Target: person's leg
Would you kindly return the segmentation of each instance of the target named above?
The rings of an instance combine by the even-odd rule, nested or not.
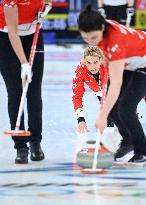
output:
[[[120,24],[124,24],[125,26],[126,22],[127,15],[126,11],[127,5],[115,6],[110,6],[104,5],[105,12],[106,14],[106,18],[109,19],[114,20],[120,23]]]
[[[6,85],[8,96],[8,110],[10,121],[12,131],[13,129],[14,131],[16,123],[18,112],[22,91],[21,72],[21,66],[19,61],[13,50],[11,45],[7,34],[0,32],[0,41],[1,65],[1,73],[3,78]],[[27,147],[28,137],[22,137],[19,136],[11,138],[14,140],[15,146],[15,147],[19,153],[16,153],[20,155],[17,159],[16,157],[16,163],[27,163],[28,149]],[[20,129],[24,130],[24,116],[22,116]],[[24,158],[23,156],[21,159],[21,153],[22,149],[26,151],[26,152],[25,156],[23,151]]]
[[[133,72],[131,71],[125,70],[123,74],[123,82],[120,93],[119,97],[116,103],[111,111],[109,115],[109,118],[112,119],[112,120],[115,124],[117,126],[118,130],[122,137],[125,144],[126,143],[131,144],[131,138],[127,137],[129,136],[129,134],[125,128],[123,123],[122,123],[118,113],[118,108],[119,102],[124,91],[127,86],[127,85],[133,76]],[[124,113],[125,115],[127,114],[125,113]]]
[[[122,96],[119,103],[118,108],[119,115],[122,122],[127,130],[129,134],[130,141],[133,142],[135,155],[146,155],[146,141],[144,132],[141,124],[136,113],[138,104],[141,100],[146,94],[146,74],[142,74],[137,72],[134,72],[133,78],[131,80],[128,84],[127,87],[122,94]]]
[[[31,84],[29,85],[27,97],[28,118],[28,127],[32,134],[30,138],[30,143],[31,159],[35,161],[41,160],[44,159],[44,155],[41,149],[40,144],[40,143],[42,139],[42,102],[41,89],[43,72],[44,64],[44,55],[43,51],[44,51],[43,41],[41,33],[40,32],[36,50],[39,52],[36,52],[32,69],[33,75]],[[28,54],[27,55],[29,54],[28,51],[27,51],[30,46],[25,43],[24,46],[25,49]],[[28,39],[30,38],[30,41],[33,36],[31,35]]]
[[[121,24],[125,25],[126,24],[127,14],[126,10],[127,12],[126,8],[127,10],[127,5],[123,5],[119,6],[116,6],[116,11],[115,20]]]
[[[114,123],[111,118],[110,115],[109,115],[107,119],[107,127],[114,127]],[[110,81],[108,79],[107,86],[107,91],[110,84]]]
[[[133,73],[134,72],[130,71],[125,70],[123,76],[123,82],[120,93],[119,97],[116,103],[111,111],[109,116],[112,120],[118,129],[119,132],[122,137],[122,140],[120,144],[118,149],[115,154],[115,159],[118,160],[122,160],[126,158],[127,158],[127,153],[128,155],[130,154],[131,156],[131,152],[133,149],[133,147],[131,139],[129,135],[129,133],[125,126],[125,124],[121,121],[118,109],[119,109],[119,104],[120,100],[122,97],[122,95],[125,90],[127,86],[127,85],[132,78],[133,77]],[[125,115],[126,115],[126,113],[122,113]]]
[[[111,20],[115,20],[116,9],[115,6],[104,5],[103,7],[105,11],[106,17],[106,18]]]

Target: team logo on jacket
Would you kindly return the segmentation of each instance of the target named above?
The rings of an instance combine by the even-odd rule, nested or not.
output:
[[[9,0],[11,1],[2,0],[1,1],[5,7],[16,7],[16,0],[11,0],[13,1]]]

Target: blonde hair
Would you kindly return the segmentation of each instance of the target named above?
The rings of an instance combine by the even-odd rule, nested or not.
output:
[[[99,59],[100,60],[104,63],[102,64],[107,64],[107,62],[102,50],[98,47],[96,46],[90,46],[86,48],[85,47],[84,54],[84,59],[88,56],[98,57]]]

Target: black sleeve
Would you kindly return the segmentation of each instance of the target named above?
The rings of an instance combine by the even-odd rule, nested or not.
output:
[[[85,122],[85,118],[84,117],[80,117],[76,120],[78,120],[78,123],[83,122]]]

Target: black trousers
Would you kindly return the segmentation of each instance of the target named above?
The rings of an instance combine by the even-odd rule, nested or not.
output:
[[[124,24],[125,26],[126,22],[127,15],[126,8],[127,10],[127,5],[113,6],[104,5],[105,12],[106,14],[106,18],[109,19],[114,20],[120,23],[120,24]]]
[[[109,116],[118,128],[119,131],[122,136],[124,142],[128,144],[133,144],[134,146],[135,153],[142,153],[146,154],[146,144],[145,135],[141,124],[138,118],[137,113],[137,105],[146,94],[146,74],[135,71],[135,72],[125,70],[123,76],[123,83],[119,97]],[[146,67],[145,70],[146,72]]]
[[[15,128],[22,92],[21,67],[20,61],[18,59],[9,41],[8,34],[0,32],[0,62],[1,68],[0,70],[5,83],[8,95],[8,112],[10,120],[11,128],[13,131]],[[32,69],[33,75],[31,84],[29,86],[27,96],[28,123],[28,130],[30,130],[32,134],[30,137],[22,137],[18,136],[13,138],[15,144],[15,148],[27,147],[27,142],[31,141],[32,142],[40,142],[42,139],[42,106],[41,89],[43,72],[44,64],[44,52],[39,53],[39,52],[35,54],[34,62]],[[26,55],[28,60],[34,35],[31,35],[21,37],[22,44]],[[44,46],[42,36],[40,31],[40,33],[37,45],[37,51],[41,50],[42,51],[44,50]],[[20,129],[24,130],[24,113],[21,120]]]

